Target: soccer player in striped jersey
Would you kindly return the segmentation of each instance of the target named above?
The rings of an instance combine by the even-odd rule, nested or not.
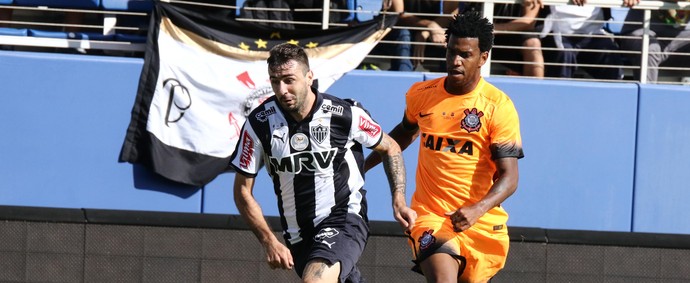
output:
[[[270,268],[294,269],[304,282],[361,282],[361,275],[356,264],[364,249],[368,235],[367,205],[364,187],[364,166],[363,146],[381,154],[390,186],[395,219],[406,229],[412,226],[417,214],[407,206],[405,198],[405,170],[400,148],[381,128],[359,104],[324,93],[312,87],[314,77],[309,65],[307,54],[301,47],[290,44],[280,44],[271,49],[267,62],[270,82],[275,95],[265,101],[250,113],[243,127],[236,149],[231,158],[231,164],[235,169],[234,198],[239,211],[264,247]],[[263,164],[273,181],[273,189],[277,197],[285,245],[275,237],[264,219],[261,209],[252,194],[256,174]]]
[[[415,270],[423,274],[429,282],[487,282],[504,266],[509,247],[509,239],[506,224],[508,215],[500,204],[516,191],[518,180],[518,159],[524,157],[523,153],[517,112],[510,98],[502,91],[484,80],[479,71],[486,61],[493,42],[493,25],[476,12],[468,12],[454,17],[446,32],[447,40],[446,60],[447,76],[413,84],[406,94],[406,107],[403,119],[390,133],[404,151],[418,136],[420,139],[415,190],[410,207],[419,215],[410,231],[410,245],[414,254]],[[377,156],[370,155],[365,162],[365,171],[379,163]]]

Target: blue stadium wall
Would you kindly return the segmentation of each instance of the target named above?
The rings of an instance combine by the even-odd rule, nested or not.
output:
[[[686,207],[690,200],[690,186],[684,176],[690,168],[690,111],[690,88],[678,86],[644,85],[632,83],[603,83],[505,78],[488,78],[490,82],[505,90],[513,99],[520,115],[526,157],[520,161],[519,191],[504,204],[510,215],[509,225],[553,229],[690,234],[690,213]],[[0,98],[0,205],[221,214],[238,214],[232,198],[232,174],[223,174],[203,188],[182,186],[158,177],[142,167],[116,162],[129,121],[143,59],[0,51]],[[404,93],[411,84],[438,74],[372,71],[352,71],[333,85],[328,92],[338,96],[355,98],[364,104],[388,132],[401,119],[404,106]],[[382,169],[378,167],[366,175],[371,219],[392,221],[389,191]],[[267,216],[277,216],[274,196],[266,174],[261,173],[255,192]],[[414,188],[414,171],[418,147],[416,143],[405,151],[408,176],[408,201]]]

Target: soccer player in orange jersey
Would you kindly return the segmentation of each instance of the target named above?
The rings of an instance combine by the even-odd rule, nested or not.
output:
[[[416,265],[413,270],[422,273],[429,282],[487,282],[504,266],[509,247],[509,239],[506,224],[508,216],[500,204],[515,192],[518,184],[518,159],[523,157],[518,115],[511,99],[503,92],[480,77],[480,70],[486,61],[493,42],[493,25],[476,12],[468,12],[454,17],[447,30],[447,76],[413,84],[406,94],[406,108],[402,122],[389,133],[405,150],[419,135],[420,143],[416,177],[416,187],[410,206],[419,214],[413,227],[408,231]],[[366,171],[380,162],[375,154],[367,157],[365,164]]]

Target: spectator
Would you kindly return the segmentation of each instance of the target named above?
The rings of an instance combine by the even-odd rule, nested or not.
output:
[[[323,20],[323,0],[293,1],[295,0],[247,0],[240,9],[240,13],[239,18],[259,19],[263,19],[268,21],[256,22],[261,25],[266,25],[274,28],[291,29],[322,29],[321,24]],[[329,14],[329,23],[343,22],[347,17],[342,11],[331,11]],[[330,9],[347,10],[347,0],[330,0]]]
[[[397,43],[380,43],[369,53],[375,55],[392,55],[398,57],[390,59],[390,66],[389,70],[398,71],[414,71],[414,66],[411,59],[411,35],[410,31],[396,26],[382,39],[385,41],[393,41]],[[384,0],[382,4],[382,13],[395,13],[401,16],[404,11],[404,4],[403,0]]]
[[[494,48],[492,51],[492,59],[517,62],[521,61],[526,63],[517,63],[503,64],[508,68],[507,75],[520,75],[540,78],[544,76],[544,58],[541,49],[541,42],[539,38],[536,34],[519,34],[511,32],[532,32],[536,31],[535,27],[540,10],[543,6],[540,0],[534,1],[527,0],[522,5],[514,4],[496,4],[494,7],[494,16],[498,16],[494,19],[494,30],[500,32],[495,35],[494,44],[499,46],[522,47],[519,52],[511,48]],[[481,10],[484,4],[468,3],[461,3],[461,10]]]
[[[319,9],[323,9],[323,0],[300,0],[302,1],[290,0],[289,3],[294,12],[293,17],[295,21],[315,23],[323,23],[323,12]],[[334,11],[336,9],[347,10],[348,8],[347,0],[331,0],[330,3],[329,23],[337,23],[342,22],[348,17],[344,12]],[[321,29],[321,25],[302,25],[296,27],[300,29]],[[300,9],[317,9],[316,11],[296,11]]]
[[[290,29],[295,29],[294,25],[291,23],[293,20],[293,14],[291,11],[277,10],[280,9],[290,9],[287,1],[277,0],[268,1],[262,0],[246,0],[240,10],[239,18],[257,19],[266,20],[264,21],[254,22],[260,25],[264,25],[275,28]],[[277,9],[275,10],[269,10],[271,9]]]
[[[646,80],[648,82],[657,82],[659,73],[658,67],[663,63],[677,62],[680,66],[686,67],[690,66],[688,59],[670,60],[668,58],[673,58],[672,53],[679,52],[690,52],[690,30],[687,25],[688,19],[687,15],[688,11],[684,13],[678,13],[674,10],[653,10],[650,24],[648,66]],[[640,51],[642,48],[642,37],[644,30],[639,23],[642,22],[644,10],[638,9],[630,9],[621,32],[623,35],[637,37],[620,39],[621,49]],[[637,54],[627,56],[632,65],[641,66],[641,56]],[[639,3],[639,0],[624,0],[624,5],[631,7]],[[641,80],[641,71],[637,69],[633,71],[634,79]],[[673,38],[670,40],[661,38]]]
[[[619,50],[618,46],[603,28],[604,24],[604,13],[601,7],[585,6],[585,0],[573,0],[576,5],[560,5],[550,6],[550,12],[545,21],[541,36],[544,47],[557,49],[549,50],[545,48],[544,55],[546,61],[555,63],[559,65],[546,65],[546,76],[555,77],[572,78],[579,64],[587,66],[581,68],[593,78],[600,79],[618,80],[623,78],[623,72],[621,68],[616,66],[622,65],[622,58],[619,54],[606,52],[610,50]],[[596,50],[598,51],[583,51],[579,49]],[[605,65],[610,67],[597,67]]]
[[[445,58],[445,41],[446,39],[444,26],[447,26],[452,20],[451,14],[458,14],[458,2],[450,1],[446,1],[422,0],[418,1],[412,0],[403,0],[404,10],[398,21],[397,26],[422,28],[422,30],[416,30],[412,32],[414,44],[412,51],[412,63],[414,68],[423,63],[425,58]],[[446,68],[445,59],[437,64],[429,64],[429,70],[436,72],[445,72]],[[429,46],[424,43],[432,43],[436,46]],[[429,16],[425,14],[434,14],[434,16]]]
[[[13,10],[11,9],[0,8],[0,21],[10,21],[12,20],[12,16]],[[9,25],[10,24],[4,23],[0,23],[0,27],[8,27]]]
[[[4,9],[0,8],[0,21],[11,21],[12,19],[12,14],[13,10],[11,9]],[[10,50],[14,49],[10,46],[6,45],[0,45],[0,50]],[[6,23],[0,23],[0,29],[10,27],[10,24]]]

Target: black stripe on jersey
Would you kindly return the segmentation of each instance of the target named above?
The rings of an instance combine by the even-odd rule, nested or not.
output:
[[[364,169],[364,164],[365,158],[363,152],[363,147],[361,143],[356,143],[351,149],[357,164],[362,166],[358,166],[360,174],[364,180],[366,179]],[[366,195],[367,191],[363,187],[359,190],[362,195],[361,207],[360,216],[368,223],[367,211],[368,209]],[[355,101],[351,101],[353,107],[358,107],[364,110],[367,114],[371,116],[371,114],[366,110],[362,104]],[[381,136],[378,142],[374,146],[370,147],[371,149],[379,145],[382,140],[384,136]]]
[[[342,115],[332,115],[330,125],[330,139],[331,147],[337,147],[338,151],[334,160],[333,169],[335,173],[333,180],[335,188],[342,187],[347,188],[349,179],[351,174],[345,156],[346,151],[345,144],[348,140],[352,121],[352,111],[347,102],[331,95],[324,94],[324,100],[330,100],[333,106],[343,106],[343,111]],[[350,194],[350,190],[334,190],[335,206],[331,213],[330,218],[338,221],[342,219],[344,221],[348,211],[348,205]]]
[[[312,231],[314,227],[313,219],[317,216],[315,214],[316,204],[315,183],[314,172],[309,170],[302,170],[300,173],[295,175],[293,185],[294,186],[295,202],[298,208],[296,212],[298,225],[301,229],[300,234],[302,238],[309,237],[309,235],[314,235],[317,231]],[[304,119],[304,120],[296,124],[291,125],[289,131],[289,137],[293,137],[296,133],[301,133],[310,138],[309,123],[310,119]],[[308,152],[312,149],[310,142],[305,150],[297,151],[291,146],[290,147],[291,153]]]
[[[255,118],[258,112],[267,110],[266,107],[276,100],[275,96],[271,96],[261,105],[251,112],[247,119],[251,124],[251,125],[262,144],[264,155],[271,155],[271,142],[273,137],[271,135],[271,123],[267,122],[261,122]],[[280,195],[280,185],[279,176],[270,172],[270,164],[264,164],[272,180],[274,193],[277,197],[277,203],[280,217],[281,227],[287,227],[286,219],[282,217],[284,214],[283,201]]]

